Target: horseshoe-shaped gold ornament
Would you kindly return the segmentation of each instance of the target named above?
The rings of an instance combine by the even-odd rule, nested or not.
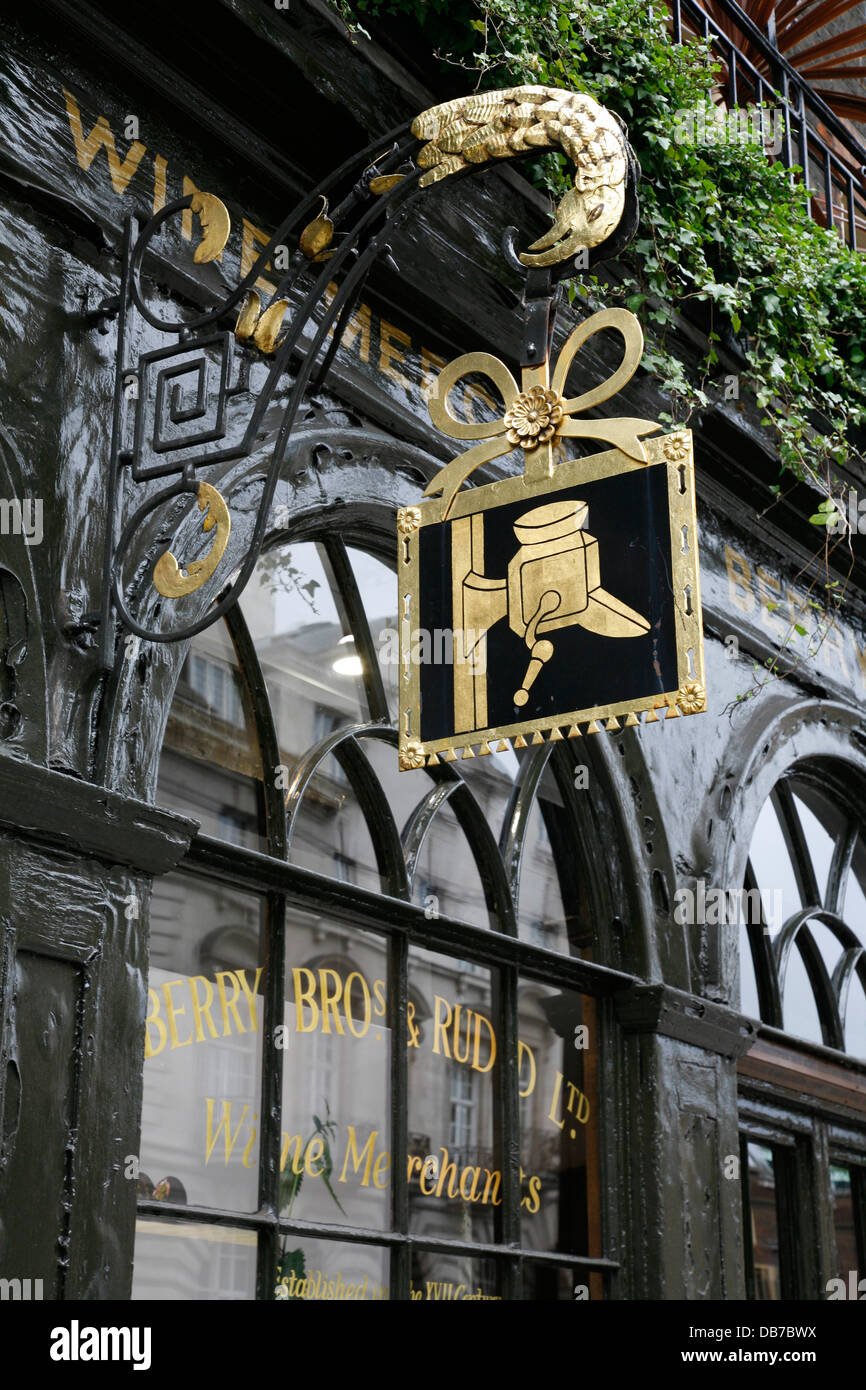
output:
[[[230,218],[227,209],[221,200],[214,195],[205,192],[197,191],[193,196],[190,206],[192,211],[198,215],[202,231],[202,238],[195,250],[193,259],[196,264],[206,263],[221,258],[231,230]]]
[[[200,482],[198,489],[198,508],[208,513],[203,522],[204,531],[216,530],[213,546],[207,556],[202,560],[190,562],[186,567],[186,575],[171,551],[164,553],[156,563],[153,573],[153,585],[166,598],[177,598],[191,593],[202,587],[215,571],[225,551],[231,528],[230,514],[226,503],[219,491],[208,483]]]

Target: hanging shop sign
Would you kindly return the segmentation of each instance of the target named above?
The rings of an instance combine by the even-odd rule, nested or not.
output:
[[[636,227],[636,170],[624,136],[611,114],[582,98],[581,111],[556,129],[578,169],[575,189],[563,198],[552,232],[518,258],[507,241],[502,249],[525,280],[521,383],[500,360],[485,351],[465,354],[442,370],[428,406],[438,430],[457,439],[478,441],[438,472],[419,505],[401,509],[398,519],[398,570],[401,653],[400,767],[405,770],[479,755],[567,737],[637,725],[643,711],[650,722],[705,710],[692,436],[685,430],[658,438],[659,423],[639,417],[589,418],[586,414],[622,390],[641,363],[644,338],[637,318],[622,308],[605,309],[578,325],[551,363],[558,280],[587,264],[591,248],[599,260],[621,249]],[[449,172],[507,145],[512,124],[521,119],[502,94],[492,94],[482,109],[471,99],[447,104],[421,119],[432,141],[418,160]],[[622,339],[622,360],[608,380],[571,398],[566,383],[586,341],[609,328]],[[461,380],[485,376],[504,404],[500,418],[484,422],[461,422],[448,407],[451,393]],[[463,488],[475,469],[515,450],[522,461],[522,473],[481,486]],[[569,437],[611,445],[603,452],[557,462]]]
[[[506,749],[586,733],[638,724],[642,710],[649,721],[705,710],[692,436],[689,431],[642,439],[659,425],[644,419],[579,420],[574,418],[630,378],[642,355],[642,333],[633,314],[614,308],[590,317],[571,334],[549,380],[547,367],[525,370],[520,388],[502,363],[480,352],[456,360],[441,376],[429,409],[438,428],[459,437],[487,435],[490,443],[473,448],[442,469],[428,488],[429,501],[400,511],[399,560],[402,695],[400,761],[403,769]],[[625,345],[622,364],[609,381],[577,398],[564,398],[565,378],[582,343],[606,327],[618,330]],[[447,397],[452,385],[467,371],[488,373],[506,401],[505,415],[491,424],[462,424],[447,413]],[[459,491],[471,468],[517,445],[525,461],[522,475]],[[569,435],[615,443],[602,453],[554,464],[554,444]]]

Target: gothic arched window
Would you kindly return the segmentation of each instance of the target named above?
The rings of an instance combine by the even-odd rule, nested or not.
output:
[[[844,1282],[862,1265],[866,1227],[866,1133],[832,1103],[833,1084],[860,1071],[866,1055],[866,833],[854,773],[838,759],[798,764],[774,788],[759,812],[750,843],[740,935],[741,1010],[764,1023],[756,1048],[741,1061],[741,1156],[746,1280],[749,1297],[761,1300],[815,1296],[810,1253],[823,1241],[826,1271]],[[842,1067],[823,1048],[852,1054]],[[811,1112],[804,1128],[803,1106]]]
[[[866,836],[861,813],[830,768],[825,769],[801,768],[777,784],[760,812],[752,837],[745,887],[748,892],[760,891],[761,913],[744,914],[751,919],[741,927],[741,1008],[769,1025],[866,1059]]]

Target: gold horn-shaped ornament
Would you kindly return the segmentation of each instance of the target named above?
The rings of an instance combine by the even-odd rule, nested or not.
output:
[[[426,170],[419,182],[423,188],[471,165],[558,146],[575,165],[574,186],[557,206],[553,227],[519,256],[522,264],[532,267],[555,265],[605,241],[617,228],[624,212],[627,181],[628,155],[625,137],[615,117],[587,94],[566,89],[527,85],[497,91],[472,94],[431,108],[417,116],[410,127],[413,135],[427,142],[417,155],[417,165]]]
[[[278,345],[278,339],[284,317],[289,307],[289,301],[285,299],[274,300],[263,312],[261,308],[261,299],[256,291],[250,290],[247,295],[238,316],[234,331],[236,339],[243,342],[251,340],[262,353],[269,355],[275,351]]]
[[[194,253],[193,259],[196,264],[206,263],[221,258],[231,230],[230,218],[227,209],[220,199],[209,193],[196,191],[190,204],[191,210],[199,216],[202,232],[202,238]]]
[[[237,339],[243,341],[251,339],[255,330],[261,311],[261,299],[257,292],[250,290],[246,295],[236,321],[234,332]]]
[[[322,207],[317,217],[304,227],[299,238],[299,246],[304,255],[310,260],[317,261],[327,258],[325,254],[333,238],[335,227],[328,213],[329,206],[327,198],[321,194]]]
[[[177,598],[191,593],[202,587],[215,571],[225,551],[231,530],[230,514],[226,503],[219,491],[208,483],[200,482],[198,488],[198,508],[203,511],[207,509],[207,515],[203,522],[203,531],[215,530],[214,542],[207,556],[202,560],[189,562],[185,575],[171,551],[164,553],[156,563],[153,573],[153,583],[158,592],[168,598]]]

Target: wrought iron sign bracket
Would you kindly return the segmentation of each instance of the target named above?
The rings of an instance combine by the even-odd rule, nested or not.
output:
[[[116,350],[100,607],[86,614],[79,627],[100,632],[100,665],[108,671],[122,661],[122,635],[160,643],[186,640],[213,624],[237,602],[255,568],[267,531],[269,514],[304,393],[324,382],[370,269],[379,257],[390,263],[394,224],[428,186],[446,178],[469,175],[489,161],[560,147],[576,164],[575,184],[558,206],[552,228],[520,255],[509,240],[507,255],[525,276],[523,367],[538,373],[549,358],[559,279],[574,272],[574,258],[587,246],[600,257],[636,219],[636,164],[619,122],[586,94],[544,87],[525,86],[466,97],[431,109],[379,139],[334,171],[285,217],[240,283],[210,309],[186,318],[168,317],[150,301],[143,270],[160,228],[181,213],[198,217],[201,235],[192,260],[199,265],[220,258],[230,231],[229,213],[218,198],[202,191],[174,201],[143,224],[131,216],[123,233],[120,290],[92,313],[103,332],[106,318],[116,318]],[[247,457],[261,444],[263,419],[278,389],[288,391],[249,536],[240,555],[233,550],[230,505],[216,484],[226,464]],[[202,523],[199,543],[180,563],[170,550],[144,558],[144,529],[157,514],[174,528],[177,498],[195,498]],[[204,614],[192,620],[183,617],[184,599],[212,581],[215,598]],[[270,302],[263,306],[256,283],[265,272],[278,282]],[[251,363],[268,365],[262,385],[250,389]],[[276,248],[289,248],[288,266],[274,273]],[[149,338],[146,351],[133,351],[144,333]],[[161,618],[163,626],[148,625],[148,611]],[[161,612],[151,591],[161,595]]]
[[[557,306],[561,292],[560,288],[551,286],[550,271],[530,270],[527,274],[524,295],[524,328],[521,361],[521,367],[539,367],[550,357]]]

